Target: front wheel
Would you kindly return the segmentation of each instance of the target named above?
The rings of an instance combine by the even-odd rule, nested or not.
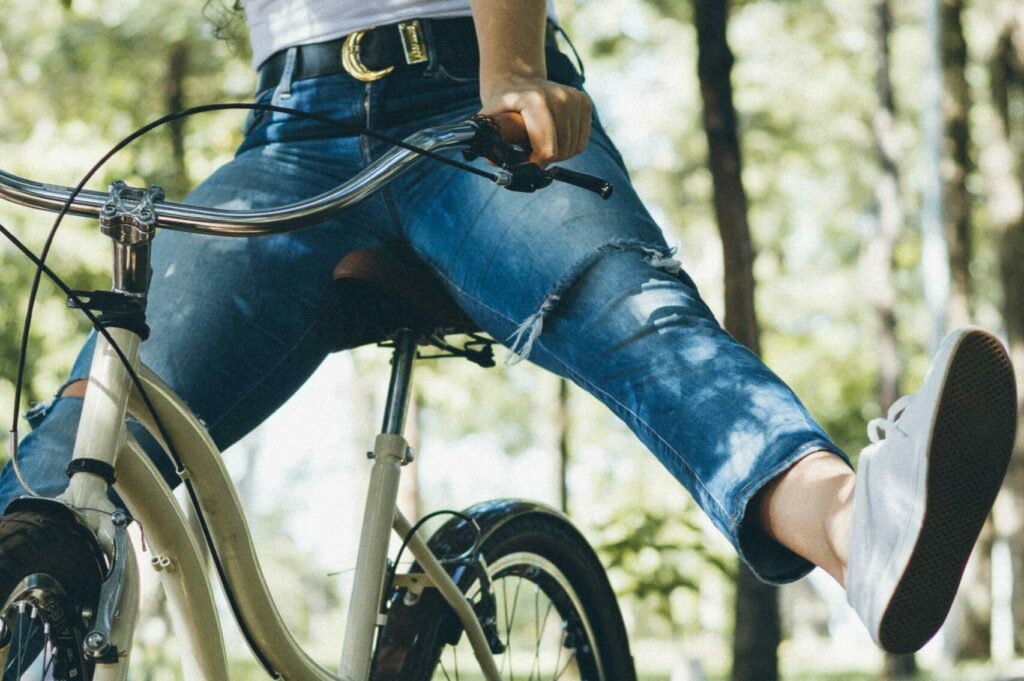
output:
[[[88,681],[93,678],[93,664],[84,658],[82,640],[98,599],[105,568],[102,554],[90,532],[69,516],[31,511],[17,511],[0,518],[0,681]]]
[[[618,605],[598,558],[579,532],[564,518],[549,511],[534,511],[515,516],[489,533],[485,526],[481,549],[488,579],[481,581],[476,563],[456,568],[454,578],[475,608],[496,653],[494,658],[503,679],[527,679],[541,681],[629,681],[636,678],[628,642]],[[375,678],[420,681],[478,678],[479,667],[459,619],[435,589],[427,589],[419,599],[400,590],[396,593],[378,656]]]

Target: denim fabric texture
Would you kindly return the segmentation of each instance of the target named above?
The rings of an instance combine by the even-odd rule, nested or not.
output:
[[[153,279],[148,314],[153,336],[142,345],[141,358],[170,384],[205,422],[218,446],[225,449],[264,420],[297,390],[329,353],[344,347],[362,310],[361,301],[340,299],[332,284],[332,267],[346,254],[361,247],[403,249],[427,264],[480,326],[519,355],[577,383],[623,420],[693,496],[761,578],[775,583],[794,580],[811,570],[811,564],[767,537],[754,517],[744,523],[748,503],[766,483],[811,451],[822,449],[844,456],[782,381],[719,326],[633,189],[621,158],[596,118],[587,151],[562,165],[613,181],[616,194],[608,201],[573,187],[558,184],[535,194],[515,194],[457,169],[426,161],[347,213],[315,227],[284,235],[245,239],[208,237],[162,231],[154,242]],[[255,112],[245,122],[245,139],[234,160],[215,172],[187,198],[193,204],[241,209],[282,205],[327,191],[356,173],[386,149],[384,144],[276,113]],[[341,74],[289,82],[287,92],[262,91],[257,97],[403,137],[424,127],[466,119],[479,109],[478,84],[472,74],[453,74],[434,64],[426,73],[403,72],[366,85]],[[33,430],[21,444],[20,460],[30,483],[48,495],[62,491],[82,399],[65,396],[30,413]],[[569,58],[548,47],[549,76],[558,82],[583,87]],[[5,505],[22,491],[8,468],[0,479],[0,504]],[[89,339],[68,381],[86,378],[94,343]],[[151,439],[148,448],[172,484],[173,470]]]

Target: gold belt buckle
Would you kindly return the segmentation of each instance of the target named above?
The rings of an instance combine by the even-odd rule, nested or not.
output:
[[[363,30],[354,32],[348,35],[344,41],[341,49],[342,63],[344,70],[355,79],[364,82],[372,82],[378,80],[391,73],[394,69],[394,65],[378,70],[372,70],[362,62],[360,54],[361,43],[367,31]],[[420,22],[415,20],[398,23],[398,30],[400,35],[407,64],[416,64],[428,61],[428,56]]]

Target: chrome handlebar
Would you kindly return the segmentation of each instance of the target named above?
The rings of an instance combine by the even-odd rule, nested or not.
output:
[[[255,236],[293,231],[321,221],[329,216],[363,200],[425,157],[409,149],[394,147],[350,180],[321,195],[280,207],[255,210],[232,210],[209,208],[160,201],[153,203],[159,227],[180,231],[225,236]],[[0,198],[32,208],[53,212],[59,212],[73,192],[71,188],[28,181],[0,169]],[[480,131],[479,125],[471,120],[461,123],[425,129],[406,138],[406,143],[431,152],[453,149],[468,149]],[[109,197],[107,193],[84,189],[75,198],[68,211],[70,215],[98,218]],[[495,168],[496,184],[506,186],[512,182],[511,172]]]

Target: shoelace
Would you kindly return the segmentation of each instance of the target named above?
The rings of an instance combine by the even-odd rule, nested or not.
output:
[[[874,444],[881,442],[890,431],[898,428],[896,422],[906,409],[913,395],[904,395],[895,401],[888,410],[886,417],[881,417],[873,419],[868,423],[867,430],[870,441]]]

